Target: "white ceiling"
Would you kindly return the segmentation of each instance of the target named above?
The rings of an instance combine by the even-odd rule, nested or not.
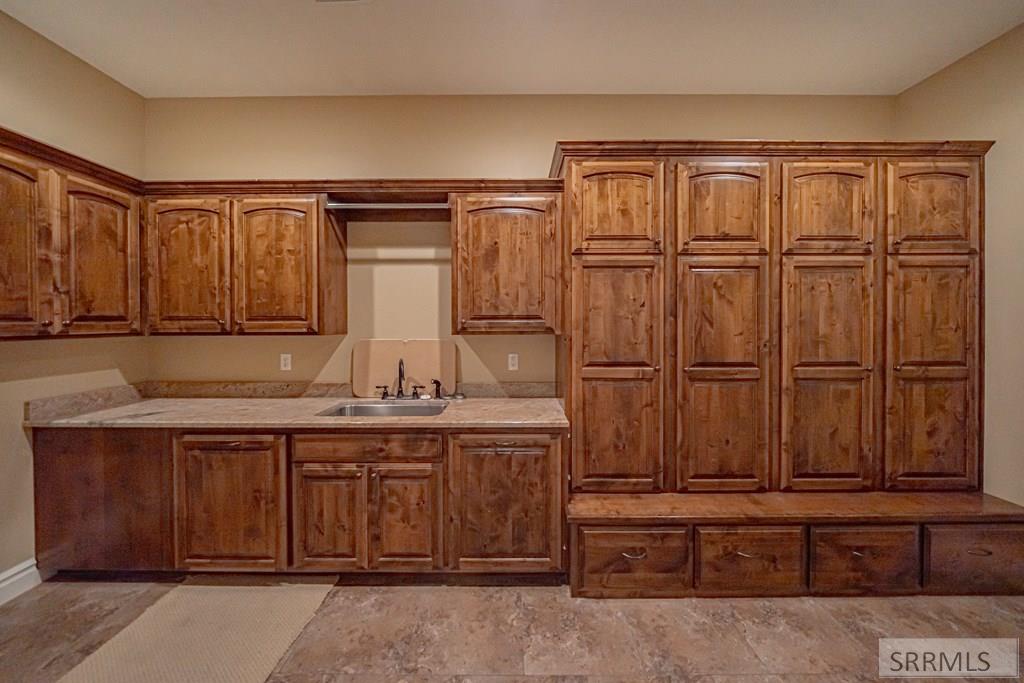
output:
[[[0,0],[2,10],[146,97],[407,94],[683,94],[896,94],[1024,21],[1024,0],[365,0],[321,2],[314,0]]]

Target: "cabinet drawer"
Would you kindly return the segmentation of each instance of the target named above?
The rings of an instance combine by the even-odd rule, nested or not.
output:
[[[688,528],[661,528],[657,529],[581,527],[576,535],[578,561],[573,563],[575,594],[585,597],[659,597],[691,594],[692,570],[690,546],[690,533]]]
[[[816,527],[811,529],[811,588],[813,592],[827,594],[864,594],[916,592],[920,586],[920,572],[919,529],[917,525],[888,526]]]
[[[395,461],[408,462],[441,460],[441,439],[439,435],[369,435],[300,435],[293,437],[293,461],[300,462],[380,462]]]
[[[978,593],[1015,594],[1024,593],[1024,524],[1004,524],[982,525],[963,524],[959,525],[925,525],[926,555],[924,577],[926,591],[936,593]]]
[[[695,583],[698,593],[716,595],[779,595],[804,593],[806,588],[805,571],[804,528],[799,526],[773,526],[751,527],[701,527],[696,530],[697,566]]]

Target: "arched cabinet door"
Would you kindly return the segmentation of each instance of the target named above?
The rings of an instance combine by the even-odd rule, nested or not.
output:
[[[886,187],[888,240],[890,253],[974,253],[979,247],[980,203],[980,162],[976,160],[899,160],[886,162]]]
[[[288,198],[254,197],[234,201],[233,223],[234,237],[234,295],[237,332],[284,333],[315,333],[317,329],[317,255],[320,208],[316,197],[292,197]]]
[[[568,181],[573,250],[579,252],[661,253],[664,234],[664,161],[640,160],[636,161],[576,161],[571,164]]]
[[[763,254],[768,252],[771,199],[769,162],[761,160],[740,160],[722,161],[711,159],[693,159],[677,163],[675,169],[677,241],[679,253],[750,253]]]
[[[561,289],[559,235],[558,224],[561,212],[561,195],[557,193],[532,194],[475,193],[453,195],[452,256],[452,327],[455,334],[478,333],[558,333]]]
[[[56,240],[60,217],[59,178],[56,173],[17,155],[0,152],[0,336],[29,336],[51,334],[59,328],[53,295],[57,244]]]
[[[149,201],[147,212],[148,324],[150,333],[224,333],[229,331],[232,323],[230,308],[230,265],[231,261],[228,200],[213,198],[169,198]]]
[[[139,332],[141,327],[140,314],[140,243],[139,199],[132,195],[72,175],[67,177],[64,197],[63,300],[62,331],[71,334],[102,334]]]
[[[866,253],[872,251],[876,232],[877,186],[876,160],[872,158],[848,160],[828,160],[782,161],[782,243],[784,253]]]

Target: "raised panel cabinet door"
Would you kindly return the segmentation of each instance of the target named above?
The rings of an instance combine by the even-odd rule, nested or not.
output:
[[[886,449],[886,487],[896,489],[974,489],[978,486],[979,392],[979,292],[976,256],[895,256],[889,259],[889,287]]]
[[[574,161],[570,164],[567,189],[569,196],[573,251],[584,252],[661,253],[664,234],[664,162],[652,160],[628,161]]]
[[[317,253],[320,207],[316,197],[288,198],[245,198],[234,201],[233,221],[235,261],[234,266],[234,295],[237,332],[309,333],[317,331]]]
[[[558,313],[560,309],[558,225],[561,212],[561,195],[554,193],[531,195],[484,193],[454,195],[453,250],[453,333],[554,333],[558,331]]]
[[[367,484],[366,467],[362,465],[327,463],[294,463],[292,475],[292,534],[294,566],[299,568],[338,571],[365,569],[367,565]]]
[[[449,554],[454,568],[471,571],[551,572],[562,570],[561,472],[560,435],[510,435],[457,435],[450,440],[449,482],[451,506],[450,524],[448,528]]]
[[[806,160],[782,162],[782,243],[784,253],[817,252],[835,253],[846,252],[862,253],[872,250],[876,233],[877,191],[876,161],[872,159],[852,160]]]
[[[895,160],[886,162],[887,231],[890,251],[894,253],[928,252],[937,253],[973,253],[979,248],[981,214],[980,195],[981,172],[979,160],[930,160]]]
[[[440,464],[375,464],[369,466],[369,568],[380,570],[433,570],[442,568],[442,480]]]
[[[880,422],[881,395],[880,372],[875,360],[882,351],[874,259],[869,256],[843,256],[794,256],[783,259],[782,340],[782,452],[781,485],[784,490],[854,490],[872,488],[876,480],[877,426]]]
[[[285,436],[262,436],[200,435],[181,437],[176,441],[174,451],[175,503],[176,532],[175,536],[176,564],[180,569],[267,571],[283,569],[286,563],[286,549]]]
[[[676,164],[676,220],[680,253],[701,252],[724,252],[767,253],[769,236],[769,219],[771,203],[771,188],[768,162],[756,160],[736,161],[690,160]]]
[[[64,290],[61,328],[63,332],[73,334],[101,334],[138,332],[141,328],[140,273],[141,268],[139,198],[72,175],[66,178],[64,198],[65,232],[63,240]]]
[[[574,375],[572,481],[574,491],[658,491],[664,487],[664,471],[662,433],[663,295],[662,256],[601,256],[587,255],[576,258],[573,274],[573,371]]]
[[[766,256],[680,256],[678,272],[679,378],[680,397],[677,419],[677,484],[680,489],[695,491],[758,491],[768,486],[770,409],[769,378],[769,300]]]
[[[0,151],[0,336],[32,336],[54,333],[57,329],[54,318],[60,311],[55,309],[58,269],[56,250],[59,246],[60,198],[60,179],[56,173],[22,157]]]
[[[228,200],[213,198],[170,198],[147,201],[148,330],[152,333],[226,333],[231,329],[230,274],[231,260],[230,237],[230,216]]]

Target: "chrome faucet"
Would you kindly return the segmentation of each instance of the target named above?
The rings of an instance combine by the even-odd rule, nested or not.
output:
[[[404,359],[400,358],[398,368],[398,381],[397,390],[395,396],[396,399],[403,399],[405,396],[403,388],[403,384],[405,380],[405,372]]]

